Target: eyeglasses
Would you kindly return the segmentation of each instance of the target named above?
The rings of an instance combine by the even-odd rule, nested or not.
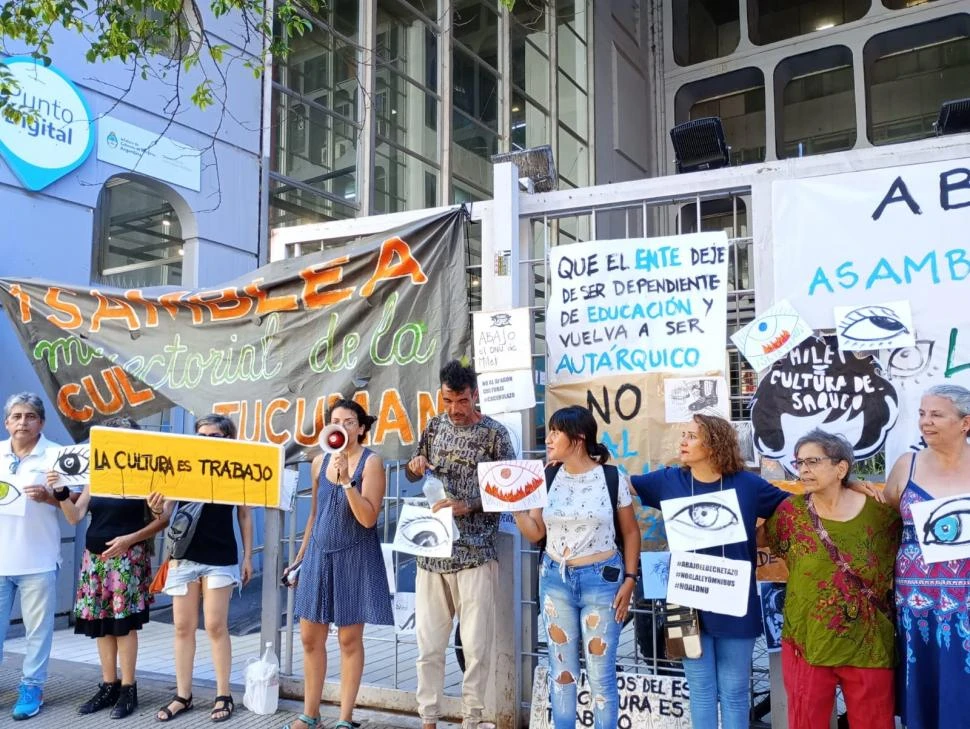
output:
[[[353,419],[341,421],[337,420],[331,422],[331,425],[338,425],[342,427],[357,427],[359,423],[357,420],[351,420]]]
[[[804,466],[811,470],[815,468],[824,461],[834,461],[835,459],[824,457],[809,457],[811,458],[799,459],[795,459],[790,462],[793,467],[797,470],[801,470]]]
[[[10,465],[10,474],[16,474],[22,459],[15,454],[11,454],[12,458]]]

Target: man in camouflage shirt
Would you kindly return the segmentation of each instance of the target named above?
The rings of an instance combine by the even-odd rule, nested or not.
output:
[[[449,558],[419,558],[416,582],[417,702],[424,729],[435,729],[444,687],[445,654],[456,612],[461,625],[463,650],[466,663],[462,691],[463,729],[474,729],[482,719],[495,627],[494,599],[497,571],[495,536],[498,530],[499,514],[483,512],[477,474],[477,463],[515,458],[509,434],[501,424],[477,411],[477,378],[473,369],[451,360],[439,373],[445,412],[431,420],[420,439],[418,449],[405,468],[408,479],[416,482],[430,470],[445,484],[447,499],[431,506],[435,510],[451,506],[460,535]]]

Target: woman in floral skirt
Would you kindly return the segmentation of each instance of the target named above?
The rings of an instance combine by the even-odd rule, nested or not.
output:
[[[66,519],[74,526],[90,514],[74,609],[75,633],[96,638],[103,678],[95,694],[78,708],[79,714],[90,714],[112,706],[110,718],[125,718],[137,708],[137,691],[135,678],[138,643],[137,632],[149,619],[151,569],[150,539],[167,525],[161,514],[149,514],[144,500],[91,497],[89,486],[85,486],[76,502],[72,501],[68,487],[58,484],[58,474],[52,473],[47,477]],[[105,422],[104,426],[138,429],[137,423],[130,418],[120,417]],[[117,675],[120,658],[120,681]]]

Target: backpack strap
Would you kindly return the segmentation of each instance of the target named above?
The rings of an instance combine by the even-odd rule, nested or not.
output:
[[[618,550],[623,554],[623,540],[619,522],[618,507],[619,475],[619,471],[616,466],[608,464],[603,464],[603,469],[612,510],[613,515],[615,540]]]

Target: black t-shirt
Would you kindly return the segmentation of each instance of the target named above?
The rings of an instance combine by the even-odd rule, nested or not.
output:
[[[146,523],[146,502],[141,499],[125,499],[91,496],[88,509],[91,519],[86,533],[85,546],[91,553],[100,554],[107,549],[106,542],[118,536],[134,533],[142,529]]]
[[[185,559],[208,565],[219,566],[238,564],[238,552],[233,523],[233,513],[236,506],[219,504],[205,504],[200,515],[199,522],[183,559]]]

